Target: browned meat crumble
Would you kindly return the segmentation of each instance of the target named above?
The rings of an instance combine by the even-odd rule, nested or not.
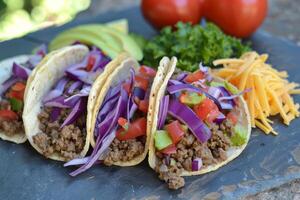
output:
[[[80,152],[83,150],[85,142],[86,135],[85,120],[85,115],[76,120],[73,124],[62,127],[64,128],[59,128],[68,115],[71,110],[69,109],[62,109],[60,115],[56,121],[50,123],[50,118],[51,108],[46,108],[37,116],[40,122],[39,127],[41,132],[34,136],[33,135],[33,140],[36,145],[40,148],[45,156],[52,155],[54,153],[58,153],[59,155],[64,157],[66,161],[73,159],[79,156]]]
[[[142,138],[137,138],[124,141],[121,141],[116,138],[114,139],[112,143],[108,149],[106,157],[104,159],[104,164],[109,166],[116,162],[120,161],[124,162],[129,161],[140,155],[144,152],[145,144],[145,137],[140,137]]]
[[[159,173],[159,178],[167,183],[170,189],[177,189],[183,187],[185,183],[183,177],[180,177],[182,170],[188,171],[192,171],[192,167],[191,169],[193,159],[197,158],[201,158],[203,163],[203,168],[216,163],[223,161],[227,159],[226,152],[230,146],[230,142],[229,138],[225,135],[219,125],[213,123],[210,128],[212,132],[212,136],[207,143],[203,143],[199,142],[193,134],[188,131],[181,140],[176,146],[177,148],[176,153],[170,155],[170,164],[166,166],[165,157],[162,153],[157,151],[156,155],[158,159],[157,165],[155,170]],[[221,126],[229,128],[230,124],[224,122]]]

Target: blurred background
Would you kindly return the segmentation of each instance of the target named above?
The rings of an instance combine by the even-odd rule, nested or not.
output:
[[[21,36],[27,33],[46,27],[56,24],[59,25],[67,22],[73,19],[73,18],[77,13],[86,9],[90,6],[90,0],[0,0],[0,40],[5,40]]]
[[[23,35],[29,32],[35,31],[42,28],[54,25],[60,25],[71,21],[80,11],[81,13],[78,17],[87,17],[97,15],[108,10],[116,10],[137,5],[139,5],[140,0],[0,0],[0,41],[22,36]],[[300,0],[269,0],[269,11],[268,16],[261,28],[271,33],[274,35],[281,36],[295,42],[300,46],[300,29],[298,26],[300,19]]]

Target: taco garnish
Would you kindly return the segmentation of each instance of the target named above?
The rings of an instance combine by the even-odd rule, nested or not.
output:
[[[153,119],[151,131],[151,140],[149,150],[149,165],[159,174],[159,178],[165,181],[170,189],[177,189],[184,186],[184,180],[182,176],[196,175],[209,172],[218,168],[227,163],[239,155],[245,147],[249,139],[251,126],[250,127],[248,110],[240,94],[248,91],[239,92],[235,94],[236,89],[227,83],[217,78],[211,76],[207,67],[203,67],[200,63],[200,69],[192,73],[181,72],[178,68],[174,73],[177,58],[173,58],[170,63],[170,70],[163,83],[157,98],[156,104],[154,111],[157,117]]]
[[[1,95],[0,99],[0,136],[2,139],[17,143],[22,143],[26,141],[25,130],[24,132],[22,116],[24,101],[24,94],[26,86],[27,81],[33,70],[38,64],[46,54],[46,49],[44,45],[38,47],[34,53],[34,54],[26,56],[19,56],[2,61],[1,65],[2,75],[0,94]]]

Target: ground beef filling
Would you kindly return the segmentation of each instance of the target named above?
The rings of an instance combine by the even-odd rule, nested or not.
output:
[[[86,136],[85,113],[72,124],[65,126],[62,128],[60,128],[61,125],[71,111],[70,109],[62,109],[60,115],[56,121],[50,123],[50,118],[51,108],[45,108],[38,116],[40,122],[39,127],[41,132],[34,136],[33,137],[33,141],[42,151],[45,156],[49,156],[57,152],[60,156],[64,157],[66,161],[79,157],[80,152],[83,150]]]
[[[130,161],[144,152],[146,136],[143,136],[138,138],[122,141],[121,141],[116,138],[114,139],[112,143],[109,147],[107,151],[106,155],[103,161],[105,165],[109,166],[116,162],[120,161],[125,162]]]
[[[170,189],[177,189],[183,187],[185,183],[184,178],[179,176],[183,170],[192,171],[192,163],[193,159],[197,158],[201,158],[203,163],[203,168],[216,163],[223,161],[227,159],[226,152],[230,146],[230,142],[229,138],[225,135],[219,125],[215,124],[211,124],[210,128],[212,132],[212,136],[208,142],[204,143],[199,142],[193,134],[189,132],[185,134],[181,140],[176,146],[177,148],[176,153],[170,155],[170,164],[166,165],[166,157],[161,153],[157,151],[156,154],[158,161],[155,169],[159,174],[159,178],[167,183]],[[221,124],[225,127],[228,123]]]
[[[6,120],[2,118],[0,118],[0,130],[6,135],[10,137],[15,135],[16,134],[20,133],[24,133],[24,130],[22,118],[22,110],[18,112],[17,111],[18,117],[16,120]],[[0,103],[0,110],[11,110],[11,106],[9,102],[5,100],[1,100]]]

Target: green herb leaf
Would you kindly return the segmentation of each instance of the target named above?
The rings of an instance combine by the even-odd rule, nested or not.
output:
[[[147,42],[144,47],[144,64],[151,66],[156,67],[163,56],[176,56],[178,59],[178,67],[183,70],[191,72],[197,70],[200,62],[201,62],[208,66],[212,66],[212,62],[217,59],[233,57],[240,57],[245,52],[250,50],[249,44],[242,44],[241,40],[224,34],[217,26],[211,23],[207,23],[205,27],[198,25],[192,26],[191,24],[178,22],[176,31],[172,31],[171,27],[167,27],[161,30],[160,34]]]

